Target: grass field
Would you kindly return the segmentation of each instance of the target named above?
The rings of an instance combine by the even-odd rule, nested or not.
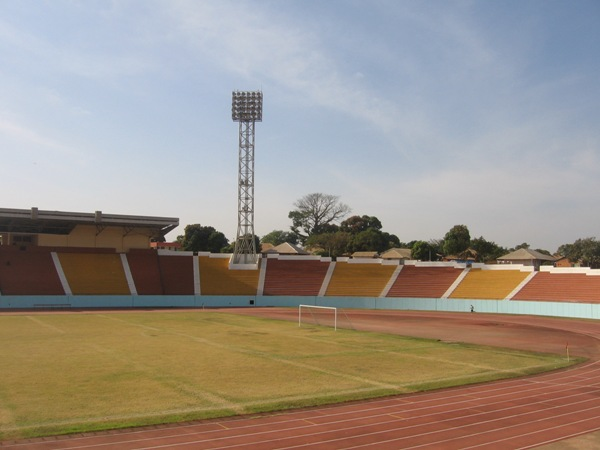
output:
[[[379,334],[310,326],[299,328],[297,324],[209,311],[191,312],[151,312],[0,315],[0,439],[8,439],[180,421],[273,410],[411,392],[535,373],[569,365],[563,357]]]

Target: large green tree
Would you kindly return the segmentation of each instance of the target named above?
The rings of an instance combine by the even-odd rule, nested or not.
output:
[[[183,250],[192,251],[208,251],[214,253],[219,253],[222,249],[228,245],[228,240],[223,233],[218,231],[213,226],[203,226],[199,224],[192,224],[186,226],[184,230],[184,235],[177,236],[177,241],[180,242]]]
[[[384,234],[379,230],[370,228],[359,232],[353,235],[348,246],[348,251],[352,253],[360,251],[372,251],[383,252],[389,248],[389,243]]]
[[[348,252],[365,251],[373,251],[382,252],[391,248],[400,246],[400,241],[397,236],[386,232],[382,231],[382,223],[377,217],[365,215],[360,216],[354,215],[341,222],[340,226],[340,230],[351,234],[351,239],[348,245]]]
[[[288,216],[292,221],[291,230],[298,238],[301,243],[304,243],[309,236],[313,234],[320,234],[325,232],[332,231],[330,227],[345,217],[351,212],[351,208],[339,200],[339,196],[320,193],[312,193],[304,196],[296,201],[294,204],[295,209],[289,212]]]
[[[340,223],[340,230],[354,234],[371,229],[378,230],[382,230],[382,225],[380,221],[377,217],[364,215],[361,216],[355,215],[346,219]]]
[[[445,256],[459,256],[465,252],[469,248],[470,242],[470,234],[466,225],[455,225],[445,235],[443,242],[443,251]]]
[[[424,241],[417,241],[412,244],[411,250],[411,255],[412,259],[423,261],[433,261],[437,260],[436,248],[428,242]]]

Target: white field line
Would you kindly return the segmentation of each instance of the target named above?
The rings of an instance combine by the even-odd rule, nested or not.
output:
[[[35,317],[27,315],[26,318],[32,321],[41,326],[58,333],[60,334],[64,334],[67,333],[63,330],[53,325],[46,323],[37,317]]]

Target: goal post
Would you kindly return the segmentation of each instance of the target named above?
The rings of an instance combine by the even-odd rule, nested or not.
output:
[[[298,326],[301,327],[303,322],[317,325],[332,326],[337,332],[337,308],[324,306],[306,305],[300,304],[298,308]],[[310,316],[310,320],[306,318]]]

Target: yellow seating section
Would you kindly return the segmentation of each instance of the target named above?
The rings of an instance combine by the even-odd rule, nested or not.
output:
[[[58,253],[60,262],[72,292],[75,295],[129,295],[131,294],[119,254],[107,253]]]
[[[352,296],[377,297],[380,295],[396,269],[396,265],[364,264],[354,264],[343,262],[337,262],[326,292],[325,296]]]
[[[229,260],[226,258],[212,258],[203,256],[199,256],[200,282],[202,295],[256,295],[258,286],[259,270],[229,270]]]
[[[450,296],[450,298],[471,299],[493,299],[498,300],[506,298],[530,273],[516,270],[493,270],[471,269],[466,276]]]

